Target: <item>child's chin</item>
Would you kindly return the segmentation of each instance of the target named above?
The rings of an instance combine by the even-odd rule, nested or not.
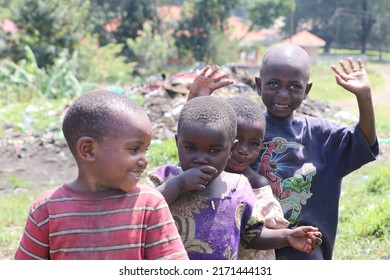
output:
[[[243,166],[234,165],[230,165],[229,167],[231,172],[238,173],[242,173],[245,169],[245,167]]]

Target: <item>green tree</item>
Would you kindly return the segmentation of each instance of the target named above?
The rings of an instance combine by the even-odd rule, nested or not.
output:
[[[338,40],[339,23],[341,18],[339,16],[338,11],[341,12],[341,9],[345,9],[345,5],[348,0],[318,0],[314,1],[310,0],[290,0],[290,3],[294,4],[291,10],[285,15],[286,19],[286,25],[283,30],[288,34],[304,29],[308,30],[322,38],[326,41],[325,52],[328,53],[334,41]]]
[[[360,48],[361,53],[365,53],[370,34],[377,21],[377,15],[382,8],[389,4],[386,0],[373,1],[363,0],[294,0],[296,4],[296,8],[293,14],[293,21],[288,21],[285,30],[289,29],[296,30],[307,29],[326,40],[325,52],[329,52],[332,46],[347,48]],[[291,28],[290,23],[294,26]],[[286,14],[286,18],[290,17]]]
[[[143,23],[147,22],[156,23],[156,17],[155,0],[134,0],[130,1],[126,0],[91,0],[90,19],[94,26],[94,33],[99,34],[99,41],[102,46],[110,43],[121,44],[124,46],[121,54],[127,56],[131,61],[135,56],[130,48],[126,44],[127,39],[134,39],[140,35],[138,33],[142,28]],[[111,24],[112,30],[106,29],[107,25]]]
[[[378,1],[373,1],[372,6],[372,11],[375,15],[376,21],[372,27],[372,31],[369,38],[369,43],[374,49],[379,50],[379,61],[382,61],[382,52],[386,50],[389,51],[390,49],[389,47],[385,47],[390,45],[390,36],[388,32],[390,29],[390,2],[387,0],[376,0]]]
[[[212,38],[218,31],[221,35],[217,38],[225,43],[227,39],[222,37],[226,28],[227,18],[231,16],[237,8],[241,8],[252,22],[251,30],[270,26],[278,16],[285,12],[287,5],[281,0],[274,1],[268,0],[198,0],[194,1],[186,0],[183,5],[183,18],[179,24],[178,30],[175,34],[180,56],[184,56],[191,52],[194,58],[199,61],[208,60],[213,57],[212,53],[207,53],[215,48],[208,45],[216,45]]]
[[[247,12],[248,16],[252,23],[249,30],[258,29],[269,27],[274,24],[276,19],[283,15],[287,14],[291,9],[295,9],[294,1],[278,0],[259,0],[255,1],[249,0],[242,0],[241,4]]]
[[[53,64],[56,57],[66,48],[72,54],[88,28],[85,25],[88,14],[89,1],[69,0],[58,1],[56,0],[22,0],[15,10],[12,14],[12,20],[17,23],[19,30],[16,38],[12,38],[13,44],[15,48],[12,54],[15,60],[18,60],[25,47],[29,46],[35,55],[39,67],[47,67]]]
[[[153,75],[158,72],[162,70],[167,63],[170,57],[176,57],[176,49],[174,45],[174,40],[172,36],[166,35],[163,36],[159,34],[153,32],[152,26],[146,21],[143,26],[143,31],[141,35],[134,39],[128,39],[127,43],[130,49],[133,51],[137,58],[137,61],[142,65],[141,68],[143,68],[143,75],[148,76]]]

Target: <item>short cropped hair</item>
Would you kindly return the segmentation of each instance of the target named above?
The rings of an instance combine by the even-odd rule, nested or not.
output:
[[[293,43],[278,43],[273,45],[267,49],[263,57],[262,62],[260,69],[260,76],[263,76],[264,71],[265,72],[268,65],[277,62],[289,63],[295,65],[295,67],[301,67],[301,69],[305,75],[307,80],[309,81],[311,64],[309,55],[303,48]]]
[[[264,128],[265,128],[265,119],[263,109],[261,106],[254,101],[246,97],[240,96],[235,96],[233,97],[227,98],[226,101],[228,103],[232,106],[236,113],[237,117],[251,122],[259,121]]]
[[[199,124],[199,123],[205,126],[217,124],[222,128],[227,131],[229,137],[231,141],[235,140],[237,132],[237,118],[235,113],[232,107],[225,101],[219,98],[211,96],[202,96],[191,99],[187,102],[183,107],[180,114],[178,124],[178,134],[188,125]]]
[[[88,136],[98,140],[114,132],[120,124],[121,118],[124,114],[135,113],[142,113],[146,114],[141,106],[124,95],[106,90],[96,90],[84,94],[77,99],[75,101],[68,109],[64,117],[62,125],[62,130],[70,150],[75,156],[76,143],[81,137]]]

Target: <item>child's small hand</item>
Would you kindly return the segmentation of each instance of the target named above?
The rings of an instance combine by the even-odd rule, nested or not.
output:
[[[357,60],[358,66],[352,58],[348,58],[349,68],[347,64],[344,60],[340,60],[339,62],[341,69],[338,68],[334,65],[331,66],[332,70],[337,74],[335,75],[337,83],[345,89],[351,92],[356,95],[363,95],[370,94],[371,91],[368,76],[364,68],[362,60],[360,59]]]
[[[202,166],[191,168],[187,170],[181,175],[182,177],[183,185],[182,189],[189,191],[202,190],[206,188],[213,176],[214,173],[215,175],[218,171],[214,167],[206,165],[202,165]]]
[[[322,234],[317,228],[309,226],[303,226],[291,229],[291,233],[287,237],[289,244],[294,248],[300,251],[305,253],[310,254],[315,250],[322,244]]]
[[[216,65],[212,68],[210,65],[206,65],[195,79],[192,84],[190,88],[188,96],[188,100],[196,97],[203,96],[209,96],[215,90],[220,88],[234,83],[234,80],[228,78],[230,75],[230,73],[225,73],[219,76],[218,74],[220,67]],[[210,69],[212,72],[208,73]]]

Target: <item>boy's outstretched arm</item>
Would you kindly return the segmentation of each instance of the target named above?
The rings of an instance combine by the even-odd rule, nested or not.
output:
[[[292,229],[269,229],[264,227],[263,231],[259,234],[248,244],[247,248],[250,249],[266,250],[280,248],[290,246],[297,250],[305,253],[310,254],[315,250],[322,244],[322,236],[321,232],[317,228],[310,226],[302,226]]]
[[[230,73],[218,74],[220,68],[217,64],[213,67],[209,66],[211,65],[206,65],[199,74],[194,80],[189,90],[187,100],[197,97],[202,96],[209,96],[213,91],[222,87],[230,85],[234,83],[234,80],[228,78],[230,75]]]
[[[337,83],[345,89],[353,93],[356,97],[359,109],[359,124],[367,141],[371,147],[376,143],[377,135],[376,137],[375,117],[371,93],[371,89],[367,73],[361,59],[357,59],[357,63],[351,58],[347,58],[348,63],[343,60],[339,62],[341,69],[340,69],[333,65],[332,68],[336,75],[335,75]]]

